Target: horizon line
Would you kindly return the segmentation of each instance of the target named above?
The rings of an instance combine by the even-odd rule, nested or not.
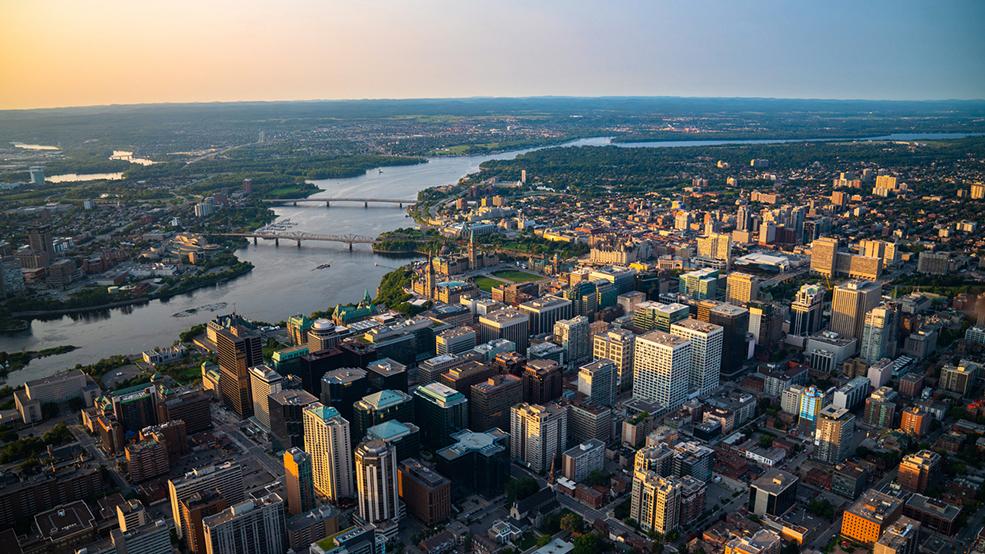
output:
[[[286,99],[191,100],[157,101],[121,103],[64,105],[0,108],[0,113],[11,112],[49,111],[80,109],[170,106],[199,106],[241,104],[314,103],[446,101],[479,100],[516,100],[561,99],[597,100],[610,99],[677,99],[700,100],[752,100],[785,101],[848,102],[909,103],[940,103],[944,102],[963,103],[985,102],[985,97],[973,98],[862,98],[743,96],[696,96],[662,95],[554,95],[541,95],[498,96],[488,95],[433,97],[426,96],[418,97],[308,98]]]

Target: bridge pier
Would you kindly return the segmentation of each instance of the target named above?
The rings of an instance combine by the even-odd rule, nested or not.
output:
[[[297,248],[301,249],[301,239],[297,239],[296,244]]]
[[[368,201],[365,201],[364,204],[364,209],[368,209]]]
[[[297,207],[297,202],[295,201],[296,202],[292,202],[292,205],[295,207]]]
[[[399,208],[401,208],[402,210],[403,206],[403,203],[402,202],[398,204]]]
[[[253,238],[252,236],[253,242],[253,244],[256,245],[258,244],[258,239],[255,235]]]
[[[353,250],[353,243],[351,242],[349,243],[348,244],[348,248],[351,253]]]
[[[279,238],[275,238],[274,240],[275,242],[275,246],[279,246]]]
[[[326,204],[326,208],[330,208],[331,206],[330,201],[326,201],[325,206]]]

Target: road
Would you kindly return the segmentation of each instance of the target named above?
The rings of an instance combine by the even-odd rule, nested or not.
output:
[[[68,426],[69,430],[79,443],[90,455],[92,459],[97,460],[108,469],[110,474],[124,496],[131,494],[133,489],[130,485],[117,471],[115,460],[108,459],[104,453],[81,425],[73,424]]]

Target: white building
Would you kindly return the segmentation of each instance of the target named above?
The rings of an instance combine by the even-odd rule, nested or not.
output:
[[[282,391],[282,376],[267,365],[263,364],[249,368],[254,416],[257,422],[265,429],[270,429],[269,405],[269,395]]]
[[[567,409],[555,403],[540,405],[524,403],[511,407],[511,431],[510,442],[512,459],[525,464],[532,470],[539,472],[547,471],[562,452],[567,443]]]
[[[707,394],[718,388],[719,384],[724,331],[721,326],[690,318],[671,325],[670,334],[688,339],[692,345],[688,384],[689,391]]]
[[[672,409],[681,405],[687,397],[692,354],[692,343],[685,338],[660,331],[652,331],[646,334],[636,337],[633,371],[633,398],[656,403],[664,408]]]

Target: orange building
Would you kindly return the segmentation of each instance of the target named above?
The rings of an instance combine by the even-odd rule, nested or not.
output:
[[[924,435],[929,431],[931,416],[926,410],[918,406],[909,406],[902,411],[901,416],[900,430],[908,434],[919,437]]]
[[[865,544],[871,545],[878,541],[882,533],[901,513],[903,502],[898,498],[878,491],[874,489],[868,489],[849,509],[844,512],[841,529],[841,536]]]

